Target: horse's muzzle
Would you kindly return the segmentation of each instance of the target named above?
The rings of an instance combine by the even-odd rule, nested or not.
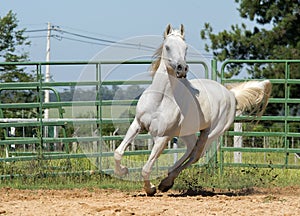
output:
[[[184,64],[178,64],[176,67],[176,77],[179,78],[186,78],[187,74],[186,76],[187,73],[189,68],[188,65]]]

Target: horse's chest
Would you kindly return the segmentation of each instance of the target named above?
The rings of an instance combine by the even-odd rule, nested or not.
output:
[[[178,107],[174,106],[170,108],[167,109],[165,104],[163,103],[159,105],[152,109],[147,108],[144,112],[139,112],[143,114],[138,116],[139,120],[146,130],[147,129],[152,135],[157,136],[162,136],[167,135],[172,131],[177,127],[180,121],[181,115],[179,111]]]

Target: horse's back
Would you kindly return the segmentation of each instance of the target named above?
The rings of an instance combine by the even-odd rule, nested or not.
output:
[[[213,80],[205,79],[192,79],[190,81],[194,88],[199,89],[197,90],[202,91],[209,97],[213,97],[214,102],[215,101],[217,100],[222,101],[225,99],[232,100],[230,99],[234,98],[234,94],[231,92],[225,87],[219,83]]]
[[[190,80],[191,84],[200,92],[197,98],[198,98],[201,108],[206,107],[206,109],[210,110],[211,127],[213,128],[217,127],[221,128],[226,128],[230,126],[233,121],[235,114],[235,110],[236,102],[234,94],[227,89],[219,83],[215,81],[207,79],[194,79]]]

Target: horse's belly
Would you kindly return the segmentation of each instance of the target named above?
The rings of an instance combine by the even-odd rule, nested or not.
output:
[[[196,133],[205,128],[209,127],[209,122],[207,121],[198,114],[200,113],[193,113],[194,115],[189,114],[191,115],[182,116],[182,121],[179,127],[180,129],[178,137],[179,136],[184,136]]]

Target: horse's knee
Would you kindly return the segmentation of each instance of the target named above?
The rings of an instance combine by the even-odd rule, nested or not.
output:
[[[115,162],[116,161],[121,161],[122,157],[122,155],[119,151],[118,153],[118,150],[115,150],[114,155]]]
[[[142,176],[144,180],[145,181],[149,181],[150,179],[150,171],[149,171],[143,167],[142,172]]]

